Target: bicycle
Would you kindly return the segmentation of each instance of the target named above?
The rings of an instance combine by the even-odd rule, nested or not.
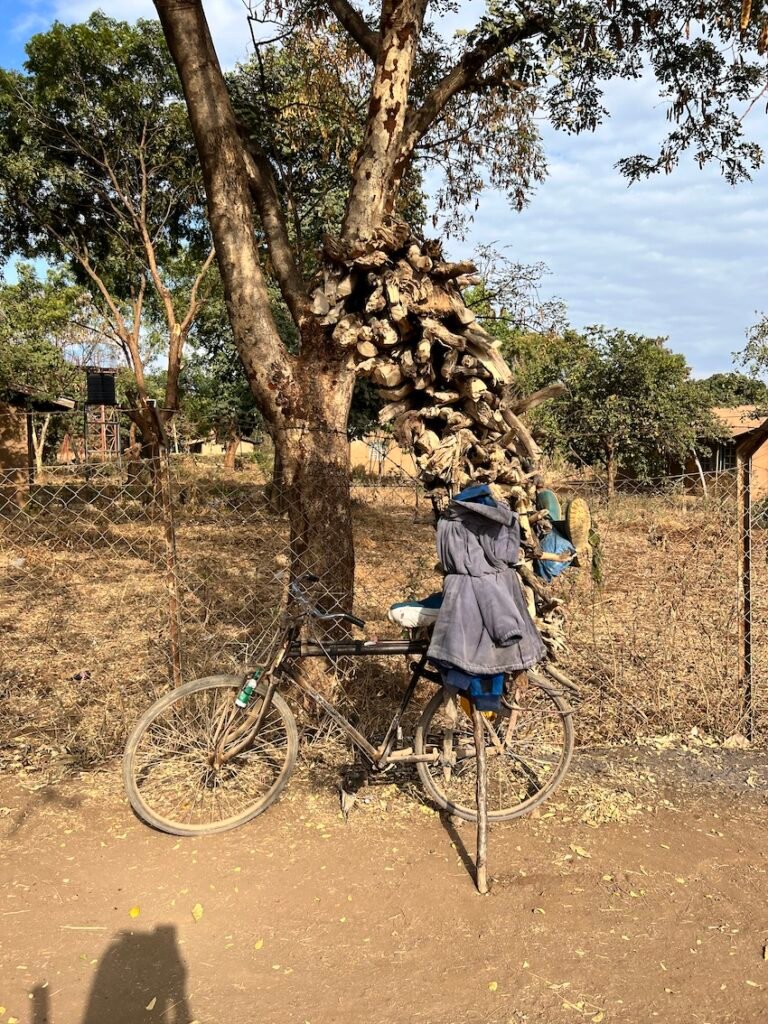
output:
[[[305,573],[290,584],[291,603],[260,671],[207,677],[185,684],[157,700],[139,720],[127,742],[123,763],[124,784],[132,808],[145,823],[173,835],[189,836],[227,831],[254,819],[276,801],[287,784],[297,761],[299,738],[295,717],[279,691],[280,683],[293,683],[342,728],[364,759],[368,772],[385,772],[395,765],[414,764],[426,794],[442,811],[475,822],[476,749],[469,703],[445,695],[439,673],[428,665],[428,640],[411,635],[406,640],[342,640],[302,639],[302,628],[319,623],[346,624],[363,630],[365,621],[349,613],[324,610],[311,595],[317,579]],[[489,821],[507,821],[531,812],[551,796],[567,772],[574,746],[573,712],[564,691],[574,685],[549,665],[544,666],[544,675],[530,670],[510,680],[499,711],[484,713]],[[357,658],[383,655],[411,657],[409,683],[384,737],[378,744],[362,734],[339,710],[294,670],[300,658]],[[410,746],[403,745],[401,722],[421,679],[439,686],[425,705]]]

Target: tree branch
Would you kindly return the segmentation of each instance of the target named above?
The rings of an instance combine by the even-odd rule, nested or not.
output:
[[[209,221],[235,341],[250,385],[266,420],[275,428],[282,429],[286,417],[291,415],[299,400],[292,357],[288,353],[277,330],[260,261],[257,238],[253,229],[254,207],[245,160],[245,150],[238,132],[234,112],[200,0],[154,0],[169,48],[181,80],[205,183]]]
[[[143,361],[141,355],[139,343],[143,303],[146,286],[146,279],[142,276],[140,283],[138,295],[132,299],[132,307],[133,317],[132,330],[125,338],[125,347],[130,358],[140,400],[145,406],[147,398]]]
[[[272,168],[268,160],[252,140],[244,138],[241,130],[241,138],[244,144],[245,162],[251,194],[256,204],[266,239],[273,267],[281,292],[296,325],[300,326],[307,315],[307,296],[305,283],[295,260]]]
[[[381,41],[371,88],[365,132],[354,167],[348,200],[342,224],[341,237],[346,245],[353,239],[371,236],[394,209],[397,193],[408,160],[401,155],[407,120],[407,105],[413,67],[422,30],[427,0],[381,0]]]
[[[74,255],[95,285],[113,316],[117,332],[120,337],[128,336],[127,326],[114,298],[101,277],[92,266],[87,251],[81,252],[68,245],[59,237],[60,243]]]
[[[335,15],[338,21],[350,36],[373,61],[377,60],[380,42],[380,34],[370,28],[355,7],[346,0],[326,0],[327,5]]]
[[[199,272],[194,281],[190,290],[190,296],[188,310],[181,325],[181,331],[184,337],[191,326],[198,311],[205,300],[197,301],[197,293],[202,282],[215,257],[215,249],[213,246],[207,256]]]
[[[150,273],[156,292],[163,306],[170,337],[169,350],[169,380],[171,367],[171,357],[174,347],[174,338],[177,332],[177,320],[173,302],[170,291],[162,278],[157,261],[155,248],[148,229],[146,215],[146,208],[149,186],[147,171],[142,146],[138,153],[141,173],[140,203],[136,221],[136,226],[141,238],[145,252]],[[177,357],[180,359],[180,350]]]
[[[547,26],[539,16],[532,16],[521,26],[511,26],[494,37],[490,37],[480,42],[472,49],[465,52],[457,63],[435,86],[418,109],[410,111],[407,118],[403,141],[403,156],[409,157],[420,140],[435,122],[450,100],[460,92],[470,91],[483,83],[479,74],[489,61],[514,44],[543,32]],[[506,84],[516,91],[522,91],[527,87],[523,82],[514,81]]]

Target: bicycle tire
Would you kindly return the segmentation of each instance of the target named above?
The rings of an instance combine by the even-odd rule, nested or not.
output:
[[[229,713],[228,700],[233,703],[243,677],[219,675],[192,681],[168,693],[153,704],[138,721],[126,744],[123,760],[123,780],[128,799],[138,817],[153,828],[175,835],[190,836],[219,833],[238,827],[254,819],[275,802],[287,784],[295,765],[298,751],[298,734],[293,713],[279,693],[273,693],[269,710],[259,733],[264,754],[258,763],[252,747],[220,769],[213,769],[207,757],[212,747],[205,747],[206,731],[213,726],[213,714]],[[238,770],[245,776],[245,783],[257,783],[259,775],[273,775],[265,789],[239,813],[229,814],[214,820],[213,811],[209,821],[197,823],[178,820],[164,812],[159,796],[166,793],[173,784],[168,771],[174,757],[192,773],[200,773],[197,787],[213,806],[223,807],[224,785],[236,779]],[[204,702],[208,691],[221,691],[222,703],[217,705],[216,693],[211,696],[211,712],[197,738],[183,730],[183,715],[177,740],[167,758],[159,757],[144,764],[141,743],[151,736],[151,729],[162,735],[161,717],[175,708],[177,714],[184,704],[189,708],[196,696]],[[195,775],[181,782],[183,802],[186,788],[195,787]],[[263,699],[266,687],[260,682],[254,693]],[[282,763],[277,766],[275,754],[278,750]],[[192,810],[197,806],[198,796],[195,792]]]
[[[552,768],[542,786],[526,798],[508,806],[492,808],[489,803],[493,796],[493,787],[489,782],[489,801],[488,820],[493,821],[508,821],[526,815],[545,802],[559,786],[568,770],[574,747],[574,732],[571,708],[561,693],[535,673],[528,671],[529,689],[542,695],[553,708],[552,720],[560,722],[562,735],[556,759],[553,752],[547,758]],[[461,788],[473,802],[463,802],[445,792],[447,788],[437,776],[438,769],[435,762],[417,762],[417,770],[424,790],[440,808],[464,820],[477,821],[477,813],[473,801],[475,788],[474,753],[461,757],[462,779]],[[428,702],[417,725],[414,740],[414,752],[418,755],[426,754],[430,745],[435,746],[440,734],[433,730],[433,721],[443,706],[443,692],[439,689]],[[506,762],[490,755],[487,759],[487,773],[501,772]],[[510,750],[509,760],[524,765],[527,758]],[[464,737],[472,736],[472,719],[465,715]],[[525,776],[530,788],[532,773],[529,769]],[[451,736],[452,747],[456,749],[455,737]],[[488,752],[493,753],[493,746],[488,746]],[[496,717],[491,726],[496,728]],[[544,760],[539,756],[533,760]]]

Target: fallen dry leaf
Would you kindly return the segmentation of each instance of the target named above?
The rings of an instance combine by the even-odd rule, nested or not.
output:
[[[255,950],[260,950],[263,946],[264,942],[263,938],[261,938],[255,942],[254,947]]]
[[[153,1010],[155,1006],[157,1001],[157,997],[153,997],[147,1005],[145,1009],[149,1011]]]
[[[495,992],[497,990],[498,986],[498,982],[496,981],[491,981],[488,986],[488,987],[491,992]]]
[[[203,915],[203,908],[200,903],[196,903],[192,909],[191,913],[195,922],[199,922]]]
[[[591,858],[591,854],[587,850],[582,847],[575,844],[571,844],[569,848],[572,852],[576,853],[578,857],[585,858]]]
[[[134,919],[138,917],[140,913],[140,908],[137,906],[132,906],[129,911],[129,916]]]

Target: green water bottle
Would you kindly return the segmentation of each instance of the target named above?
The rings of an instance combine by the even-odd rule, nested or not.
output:
[[[262,670],[257,668],[246,681],[235,701],[236,706],[243,709],[247,707],[257,686]]]

